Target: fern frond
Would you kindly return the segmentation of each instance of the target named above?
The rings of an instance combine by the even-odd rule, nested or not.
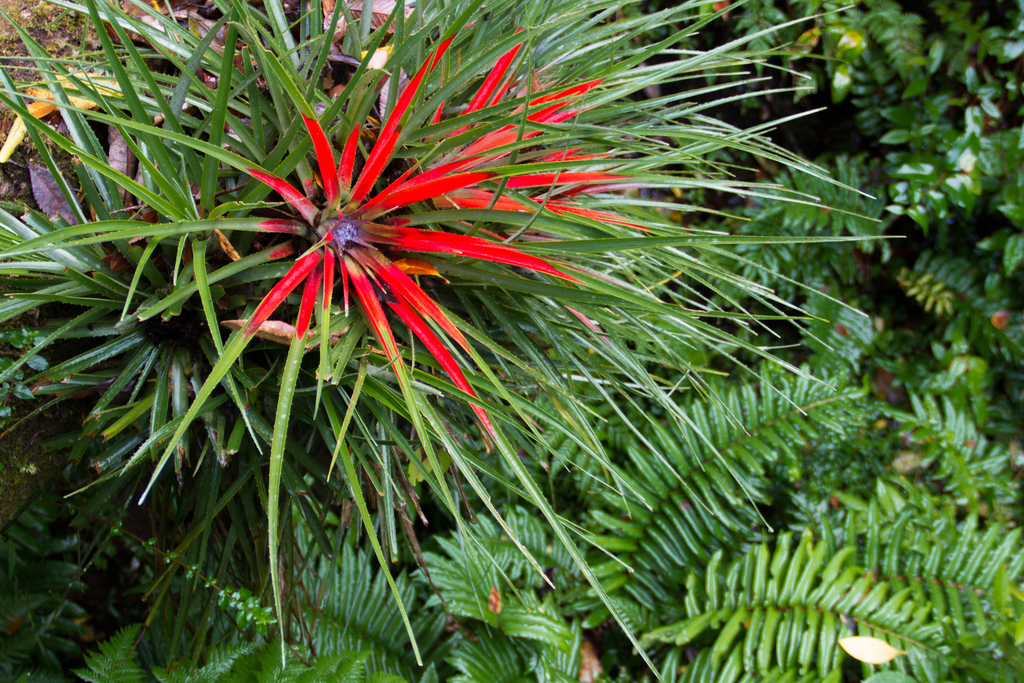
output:
[[[382,671],[410,678],[417,666],[409,646],[409,640],[385,577],[369,553],[355,551],[347,543],[336,560],[322,559],[318,567],[319,581],[307,581],[306,594],[319,599],[304,598],[301,610],[304,620],[308,620],[312,651],[321,656],[328,656],[347,651],[368,651],[367,667],[370,672]],[[445,620],[444,612],[423,610],[422,590],[403,573],[395,579],[405,607],[410,615],[415,635],[426,664],[436,661],[442,654],[436,649],[443,635]],[[309,547],[316,548],[308,538]]]
[[[611,490],[602,491],[590,513],[594,544],[616,553],[621,562],[603,561],[600,573],[609,592],[621,589],[648,609],[666,616],[665,605],[677,605],[693,568],[701,575],[718,549],[735,550],[741,547],[754,529],[765,527],[753,503],[767,503],[766,483],[769,470],[801,462],[806,446],[828,433],[843,434],[850,424],[864,423],[868,415],[862,403],[866,393],[860,388],[833,389],[829,383],[844,386],[845,378],[816,382],[805,378],[783,377],[765,369],[757,384],[715,387],[716,407],[693,399],[683,402],[693,427],[673,432],[655,422],[647,429],[653,449],[634,442],[626,449],[630,464],[621,475],[643,496],[622,496]]]
[[[990,439],[979,429],[976,418],[965,408],[958,407],[949,397],[910,393],[912,413],[889,411],[901,423],[905,441],[918,453],[921,467],[934,466],[931,476],[945,485],[959,503],[975,513],[983,505],[998,516],[1008,517],[1019,504],[1019,486],[1010,474],[1011,454],[1007,443]]]
[[[910,534],[906,526],[917,510],[908,504],[893,521],[883,520],[877,500],[871,502],[866,519],[851,514],[841,544],[826,523],[817,541],[809,529],[799,536],[783,533],[775,543],[760,543],[731,562],[712,561],[716,569],[694,583],[686,599],[686,618],[647,633],[643,641],[701,648],[701,653],[682,680],[736,680],[744,672],[766,676],[774,671],[794,679],[815,674],[821,679],[838,677],[846,657],[837,644],[840,638],[855,634],[880,638],[908,654],[885,666],[912,675],[921,682],[938,683],[962,672],[971,680],[1000,680],[1007,672],[985,636],[1016,628],[1010,588],[1024,571],[1019,532],[1001,539],[1000,526],[980,534],[970,522],[958,529],[954,523],[936,534],[922,527]],[[878,668],[862,665],[865,678]]]
[[[950,324],[961,334],[968,338],[984,356],[1000,356],[1018,365],[1024,360],[1024,327],[1021,323],[1020,306],[1020,296],[1012,281],[1000,273],[998,267],[986,268],[984,264],[933,252],[924,252],[915,264],[913,272],[906,272],[904,278],[910,287],[916,284],[916,289],[906,291],[938,316],[944,313],[952,318]],[[997,324],[997,314],[1007,316]]]
[[[145,672],[136,662],[135,648],[138,638],[140,625],[133,625],[123,629],[110,639],[100,644],[98,652],[87,653],[85,660],[88,668],[74,671],[78,676],[89,683],[143,683],[145,679]]]

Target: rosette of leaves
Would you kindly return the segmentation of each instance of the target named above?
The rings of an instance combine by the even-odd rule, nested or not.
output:
[[[647,100],[640,95],[648,85],[748,63],[741,47],[755,36],[655,65],[649,61],[719,15],[692,3],[616,22],[617,1],[593,4],[490,2],[397,4],[386,20],[340,5],[302,5],[302,12],[232,1],[163,13],[142,2],[124,9],[102,2],[61,2],[59,6],[88,15],[104,49],[97,62],[51,59],[27,33],[21,33],[65,126],[58,132],[31,116],[21,87],[2,70],[3,102],[19,115],[68,206],[57,216],[0,214],[3,268],[10,291],[0,321],[40,307],[42,321],[32,353],[74,342],[81,350],[28,379],[37,399],[85,402],[83,429],[51,444],[90,466],[90,506],[122,516],[130,499],[163,511],[157,550],[168,558],[168,571],[155,577],[156,613],[181,571],[183,597],[201,586],[199,571],[241,585],[266,585],[287,638],[288,571],[300,571],[281,504],[297,504],[323,553],[336,552],[327,519],[342,502],[365,530],[381,565],[400,555],[400,534],[415,542],[408,510],[462,524],[461,502],[489,513],[508,532],[492,497],[496,491],[535,505],[599,595],[604,595],[576,543],[519,457],[546,451],[546,426],[572,437],[596,463],[608,462],[575,386],[592,385],[606,398],[641,396],[677,425],[689,419],[647,367],[652,359],[701,387],[700,370],[709,354],[737,348],[770,359],[762,347],[716,325],[723,317],[757,328],[753,315],[712,305],[709,293],[726,281],[778,316],[782,302],[704,258],[724,243],[774,241],[705,233],[666,221],[661,190],[719,188],[741,195],[753,190],[708,159],[726,147],[799,167],[757,131],[743,132],[700,113],[748,77]],[[139,164],[130,174],[96,130],[122,141]],[[633,38],[668,23],[687,27],[652,46]],[[189,609],[180,605],[171,614],[177,648]],[[62,176],[50,147],[70,155],[75,174]],[[384,572],[410,635],[412,628],[389,572]],[[425,482],[418,495],[405,471]],[[511,538],[538,572],[527,547]],[[543,394],[554,413],[536,406]]]

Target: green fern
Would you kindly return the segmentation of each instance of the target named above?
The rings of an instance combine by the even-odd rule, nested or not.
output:
[[[110,639],[100,644],[98,652],[91,652],[86,655],[85,661],[88,668],[74,671],[78,676],[89,683],[143,683],[145,679],[145,672],[136,662],[134,650],[139,636],[140,625],[133,625],[123,629]]]
[[[574,681],[580,668],[583,625],[576,619],[569,621],[563,614],[558,598],[578,593],[585,586],[576,573],[570,557],[538,519],[520,508],[513,508],[506,517],[512,532],[546,569],[545,576],[555,590],[540,596],[546,589],[544,581],[500,528],[491,520],[479,519],[474,529],[464,528],[458,536],[439,539],[437,544],[444,554],[426,553],[430,574],[420,574],[421,581],[430,583],[438,592],[426,606],[444,607],[460,627],[460,634],[451,644],[451,652],[446,661],[459,673],[448,680],[464,683],[479,681],[513,682],[518,680],[557,681]]]
[[[124,629],[108,641],[100,644],[99,651],[88,654],[86,658],[87,669],[75,671],[77,675],[89,683],[141,683],[151,676],[161,683],[401,683],[406,679],[384,672],[367,673],[367,664],[371,653],[344,651],[317,658],[307,663],[291,655],[282,663],[280,643],[266,643],[261,646],[241,644],[211,649],[205,666],[192,667],[187,660],[170,665],[168,670],[154,668],[147,673],[137,662],[135,648],[139,638],[140,626],[136,625]]]
[[[734,551],[742,546],[753,529],[766,528],[754,505],[769,503],[768,478],[802,464],[808,446],[829,433],[844,435],[850,424],[864,423],[869,415],[863,405],[864,390],[847,388],[835,391],[828,383],[807,378],[783,377],[766,369],[756,385],[715,386],[716,408],[694,399],[683,403],[693,425],[688,433],[674,433],[656,423],[649,425],[650,447],[636,440],[626,449],[630,464],[621,474],[636,493],[605,490],[590,502],[591,542],[616,554],[621,562],[604,559],[597,570],[610,594],[620,589],[646,608],[670,618],[686,589],[689,574],[695,569],[700,574],[718,550]],[[708,436],[708,442],[698,437],[698,432]]]
[[[83,631],[77,620],[85,618],[89,613],[66,596],[85,589],[80,580],[81,570],[72,560],[77,559],[77,536],[51,537],[49,528],[58,514],[58,508],[45,503],[33,503],[6,531],[6,537],[0,537],[0,610],[0,678],[13,680],[32,667],[34,676],[46,674],[60,675],[63,671],[61,657],[76,656],[78,652],[77,638]]]
[[[932,312],[938,317],[944,317],[952,314],[954,309],[955,294],[943,281],[935,279],[935,273],[915,273],[904,266],[897,277],[897,281],[906,294],[921,304],[926,312]]]
[[[917,466],[921,468],[933,467],[928,476],[940,483],[953,495],[958,504],[977,514],[981,508],[1001,520],[1010,521],[1020,504],[1019,488],[1011,470],[1011,454],[1007,442],[991,439],[979,429],[975,419],[966,409],[960,408],[948,397],[912,393],[910,397],[913,413],[889,410],[890,415],[900,422],[904,442],[914,450],[910,451],[917,459]]]
[[[926,310],[933,310],[938,315],[945,313],[951,317],[950,326],[974,345],[982,355],[990,358],[997,355],[1018,365],[1024,362],[1024,327],[1021,323],[1020,294],[1011,279],[1003,275],[996,263],[989,268],[978,262],[926,251],[915,263],[913,274],[906,277],[907,282],[927,282],[914,296],[925,305]],[[941,311],[936,310],[939,303],[948,302]],[[929,309],[929,302],[935,302]]]
[[[908,654],[883,667],[863,666],[863,676],[881,668],[893,668],[928,683],[938,683],[953,675],[959,680],[993,681],[1009,679],[1008,665],[996,656],[995,643],[1017,632],[1016,623],[1024,614],[1024,602],[1012,591],[1024,571],[1019,531],[1006,536],[998,526],[984,532],[976,531],[976,517],[958,527],[952,520],[934,530],[906,526],[919,510],[906,504],[892,521],[883,520],[877,500],[869,504],[866,523],[859,523],[859,514],[849,514],[847,528],[838,538],[826,522],[817,538],[809,530],[799,535],[784,533],[773,543],[761,543],[729,562],[718,554],[704,580],[696,581],[686,598],[686,618],[646,633],[643,642],[700,648],[700,654],[682,677],[666,676],[666,680],[766,680],[775,675],[840,681],[846,658],[837,640],[854,633],[881,638]]]
[[[904,82],[909,80],[914,68],[924,63],[921,53],[923,19],[916,14],[907,11],[898,3],[893,0],[871,0],[865,3],[869,11],[864,13],[863,20],[872,38],[880,47],[881,53]]]
[[[747,235],[800,236],[855,236],[866,238],[858,243],[836,243],[820,242],[777,246],[771,249],[764,249],[751,245],[739,245],[732,250],[740,272],[747,279],[775,290],[788,302],[804,297],[808,289],[819,289],[834,280],[849,284],[862,280],[862,254],[880,250],[884,259],[889,255],[889,244],[879,238],[888,223],[880,220],[885,206],[885,189],[872,181],[877,167],[867,162],[866,157],[842,155],[827,165],[828,171],[843,185],[837,185],[808,175],[780,172],[773,179],[773,185],[764,188],[780,199],[762,199],[738,213],[747,220],[734,223],[736,232]],[[787,196],[800,198],[801,202],[784,201]],[[847,188],[863,190],[873,197],[864,195]]]
[[[320,656],[332,656],[344,651],[365,651],[369,653],[366,662],[369,671],[396,674],[411,680],[420,671],[409,645],[409,639],[385,578],[369,552],[356,552],[347,543],[336,560],[325,558],[320,560],[312,577],[305,579],[299,610],[308,633],[310,650]],[[425,666],[439,661],[445,652],[441,644],[446,618],[441,611],[424,609],[424,587],[417,585],[405,573],[395,578],[399,594],[412,621],[413,629]],[[316,546],[307,538],[306,552],[317,553]]]

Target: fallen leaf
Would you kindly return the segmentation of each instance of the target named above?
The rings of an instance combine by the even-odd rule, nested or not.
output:
[[[502,603],[500,595],[496,586],[493,586],[488,597],[488,610],[497,615],[501,613]]]
[[[117,128],[113,126],[109,126],[108,131],[108,141],[109,145],[108,154],[108,160],[111,167],[129,177],[134,175],[133,165],[136,160],[134,154],[130,149],[127,142]]]
[[[871,664],[884,664],[894,659],[897,655],[908,654],[904,651],[898,650],[883,640],[867,636],[855,636],[841,639],[838,641],[842,648],[854,659]]]
[[[128,270],[131,264],[119,251],[115,250],[109,253],[100,260],[106,262],[112,271],[117,272],[122,272]]]
[[[188,29],[190,33],[201,40],[205,38],[212,28],[216,25],[216,21],[204,18],[195,11],[190,10],[187,12],[188,20]],[[219,54],[223,55],[224,44],[225,45],[227,26],[223,24],[218,30],[211,42],[211,48]],[[240,55],[235,58],[237,65],[241,71],[242,62],[239,61],[241,56]]]
[[[53,102],[54,96],[47,90],[36,88],[29,88],[25,94],[35,100],[28,103],[27,108],[34,118],[43,118],[57,109],[57,105]],[[23,140],[28,131],[22,118],[18,115],[12,124],[4,144],[0,151],[0,164],[6,163]],[[89,99],[69,95],[69,100],[72,105],[81,109],[97,109],[98,104]],[[74,89],[73,85],[63,78],[58,81],[68,89]],[[115,94],[116,91],[101,87],[105,94]],[[112,82],[102,78],[101,82]]]
[[[584,683],[593,683],[603,671],[601,663],[593,644],[588,640],[584,639],[581,644],[580,653],[581,662],[578,674],[578,680]]]
[[[237,261],[241,258],[228,239],[219,229],[215,229],[214,234],[217,240],[218,245],[223,252],[233,261]]]
[[[255,333],[255,337],[289,346],[295,337],[296,330],[295,326],[282,321],[265,321]],[[233,331],[241,330],[247,323],[248,319],[223,320],[220,324]],[[313,336],[312,341],[306,344],[307,349],[314,348],[319,345],[319,335],[310,330],[308,335]],[[330,334],[330,340],[332,344],[337,343],[344,332]]]
[[[38,165],[28,164],[32,192],[40,211],[51,218],[60,216],[71,225],[77,224],[77,220],[70,206],[49,170]]]
[[[137,164],[137,159],[129,147],[127,142],[116,127],[110,126],[108,130],[108,160],[111,167],[128,177],[132,177],[135,173],[135,168]],[[122,187],[121,192],[122,201],[127,201],[130,193]]]
[[[291,342],[295,337],[296,329],[294,325],[281,321],[265,321],[255,333],[256,338],[272,341],[289,346]],[[241,330],[247,323],[248,319],[242,319],[238,320],[226,320],[221,322],[222,325],[234,331]]]
[[[413,258],[404,258],[393,261],[394,265],[408,275],[430,275],[440,277],[440,275],[429,262],[421,259]]]
[[[1011,315],[1009,311],[1005,310],[1000,310],[991,316],[990,321],[993,327],[999,330],[1005,329],[1009,323]]]
[[[393,45],[388,45],[388,46],[375,50],[367,65],[367,69],[382,69],[386,63],[390,56]],[[363,52],[363,58],[365,59],[367,53]]]
[[[394,11],[396,4],[395,0],[373,0],[371,14],[371,30],[377,30],[384,26],[390,16]],[[330,28],[331,18],[336,5],[336,0],[322,0],[325,31]],[[363,0],[350,0],[347,5],[349,13],[352,19],[357,21],[361,20],[363,9]],[[346,14],[343,9],[339,16],[334,35],[335,41],[344,36],[347,30]],[[409,7],[407,2],[404,11],[405,17],[409,18],[414,11],[414,7]],[[394,21],[386,28],[389,34],[394,32]]]

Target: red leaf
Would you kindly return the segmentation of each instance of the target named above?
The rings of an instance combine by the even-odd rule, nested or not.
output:
[[[567,88],[554,93],[536,98],[530,102],[530,106],[534,106],[556,101],[564,98],[584,94],[601,83],[604,79],[597,79]]]
[[[505,186],[511,189],[516,189],[530,187],[553,187],[556,183],[560,186],[576,183],[606,183],[626,179],[627,176],[612,174],[592,172],[555,172],[532,174],[510,178]]]
[[[552,202],[547,203],[547,208],[557,214],[561,214],[568,213],[585,217],[601,222],[605,222],[633,227],[641,230],[648,231],[649,229],[645,226],[627,221],[618,215],[600,211],[588,209],[562,202]]]
[[[259,223],[259,229],[267,232],[284,233],[299,235],[305,234],[306,230],[306,226],[296,221],[286,220],[270,219]]]
[[[519,137],[519,127],[510,125],[487,135],[463,150],[462,155],[466,157],[479,157],[483,152],[514,143]],[[579,110],[574,109],[559,113],[564,104],[555,104],[527,117],[531,121],[541,123],[559,123],[576,115]],[[478,165],[484,161],[500,158],[508,155],[512,151],[506,151],[496,155],[476,162],[472,165]],[[522,135],[523,140],[542,135],[543,131],[531,131]]]
[[[573,282],[577,280],[538,258],[521,252],[514,248],[489,242],[479,238],[436,231],[428,231],[409,228],[372,226],[370,233],[378,241],[386,242],[406,251],[436,253],[450,253],[529,269],[559,277]]]
[[[476,393],[472,389],[454,358],[430,329],[407,303],[400,301],[396,303],[390,303],[391,308],[405,323],[417,338],[422,342],[451,378],[456,386],[468,394],[475,397]],[[478,406],[470,405],[489,432],[493,433],[493,427],[486,412]]]
[[[311,224],[315,223],[318,212],[314,206],[297,190],[287,182],[277,177],[255,169],[247,169],[248,173],[271,187],[280,194]]]
[[[436,51],[430,66],[431,73],[454,39],[454,35],[443,42]]]
[[[361,209],[361,214],[372,208],[367,217],[371,218],[394,209],[406,206],[413,203],[437,197],[446,193],[478,183],[493,177],[493,173],[487,172],[470,172],[443,177],[415,184],[391,193],[383,192]]]
[[[293,242],[290,241],[277,246],[271,247],[267,257],[274,259],[282,258],[291,255],[295,253],[295,246]]]
[[[346,190],[350,187],[353,171],[356,152],[360,135],[361,128],[358,124],[350,135],[347,141],[342,154],[338,170],[339,186]]]
[[[307,278],[299,310],[296,326],[299,338],[304,339],[308,331],[316,298],[323,276],[323,267],[318,263]]]
[[[371,283],[366,274],[348,253],[344,257],[346,270],[351,278],[357,295],[362,305],[365,317],[374,331],[375,335],[383,347],[389,360],[397,364],[402,362],[398,352],[396,343],[386,317]]]
[[[285,276],[271,290],[257,308],[244,329],[243,334],[248,337],[255,333],[280,304],[310,273],[320,260],[320,254],[318,250],[300,257]]]
[[[449,193],[434,200],[439,204],[451,205],[456,208],[490,208],[494,193],[489,191],[474,189],[464,189]],[[496,210],[515,211],[535,211],[539,205],[528,203],[505,196],[500,196],[492,208]]]
[[[408,301],[421,313],[433,320],[463,348],[468,350],[468,344],[461,333],[419,285],[396,265],[390,262],[374,250],[360,250],[354,253],[362,265],[376,274],[392,289],[392,294],[400,300]]]
[[[523,43],[519,43],[500,58],[486,78],[464,113],[467,114],[475,112],[489,105],[494,93],[520,48]],[[451,133],[446,137],[453,137],[463,132],[469,128],[468,124]]]
[[[306,117],[303,113],[302,118],[309,132],[313,142],[329,207],[335,207],[340,202],[338,175],[334,162],[333,150],[323,131],[318,119]]]
[[[389,160],[398,140],[401,129],[400,124],[428,70],[434,67],[454,38],[450,38],[439,46],[434,55],[426,60],[417,74],[410,81],[395,105],[382,129],[377,141],[352,192],[349,203],[357,203],[363,200],[377,180],[381,172]]]

